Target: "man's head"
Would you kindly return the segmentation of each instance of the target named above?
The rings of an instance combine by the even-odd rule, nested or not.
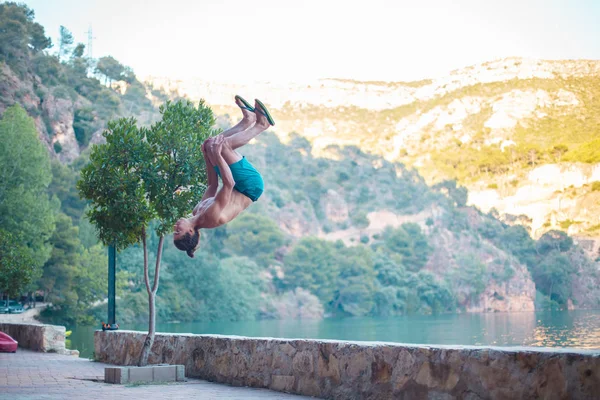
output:
[[[195,250],[198,247],[200,234],[198,229],[195,229],[193,225],[189,220],[185,219],[181,219],[177,221],[174,227],[174,244],[178,249],[186,252],[189,257],[193,258]]]

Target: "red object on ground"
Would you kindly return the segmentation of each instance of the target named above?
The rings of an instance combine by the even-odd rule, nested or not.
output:
[[[18,342],[8,335],[2,332],[0,332],[0,352],[12,352],[12,353],[16,352],[18,344]]]

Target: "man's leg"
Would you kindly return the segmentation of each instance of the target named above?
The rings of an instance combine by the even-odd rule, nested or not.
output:
[[[234,150],[245,145],[252,139],[270,127],[270,124],[265,116],[257,110],[254,114],[256,123],[254,125],[247,129],[231,135],[225,136],[227,139],[232,149]],[[255,105],[258,107],[258,104]]]
[[[240,132],[244,131],[251,127],[256,121],[256,117],[255,113],[243,108],[243,104],[236,98],[236,104],[240,107],[243,117],[241,121],[231,128],[221,133],[224,137],[228,137]]]
[[[240,107],[243,117],[241,121],[233,127],[226,130],[219,135],[228,138],[232,136],[246,131],[254,125],[257,119],[256,114],[246,109],[239,99],[235,99],[236,104]],[[246,134],[243,140],[237,139],[230,144],[233,149],[240,147],[248,142],[253,137],[260,133],[250,132],[251,137]],[[216,159],[213,153],[210,150],[206,155],[213,166],[216,165]],[[212,141],[216,137],[211,137],[205,140],[205,145],[210,147]],[[225,160],[229,159],[224,156]],[[236,144],[236,148],[232,146]],[[240,159],[242,157],[238,155]]]

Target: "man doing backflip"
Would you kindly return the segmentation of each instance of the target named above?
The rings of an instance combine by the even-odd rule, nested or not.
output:
[[[246,158],[240,155],[236,150],[246,144],[252,139],[274,124],[272,117],[262,102],[256,99],[254,108],[240,96],[235,96],[235,102],[241,109],[243,117],[238,124],[216,136],[208,139],[203,143],[202,148],[208,176],[208,187],[201,200],[193,210],[192,217],[179,219],[174,227],[174,243],[177,248],[185,252],[192,258],[198,246],[201,228],[214,228],[227,223],[231,221],[260,197],[264,189],[264,185],[262,177]],[[221,177],[223,185],[218,191],[218,176]]]

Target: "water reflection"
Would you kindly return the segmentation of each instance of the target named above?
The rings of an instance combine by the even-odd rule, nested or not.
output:
[[[588,349],[595,349],[600,348],[600,315],[597,313],[590,313],[586,314],[582,313],[550,312],[538,315],[537,324],[534,331],[533,338],[530,344],[533,346],[548,346],[553,347],[557,342],[563,347],[572,347]]]
[[[559,312],[464,314],[425,316],[418,315],[387,318],[356,318],[313,320],[273,320],[257,321],[166,324],[157,324],[157,332],[236,335],[242,336],[329,339],[364,341],[376,341],[415,344],[517,346],[570,347],[588,349],[600,349],[600,311],[561,311]],[[80,350],[82,357],[90,357],[93,351],[93,333],[96,327],[72,327],[71,347]],[[147,325],[121,326],[129,330],[147,330]]]

